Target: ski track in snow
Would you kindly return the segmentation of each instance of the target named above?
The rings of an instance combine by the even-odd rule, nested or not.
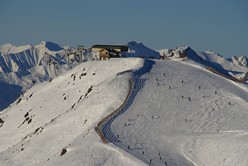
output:
[[[145,85],[145,83],[147,79],[145,78],[140,78],[142,75],[150,71],[155,62],[151,61],[149,64],[147,60],[144,62],[148,64],[144,64],[143,68],[140,69],[133,73],[133,79],[132,77],[133,85],[130,94],[130,95],[126,97],[128,98],[121,109],[109,119],[105,122],[99,126],[104,136],[107,140],[109,142],[123,149],[129,153],[129,148],[127,148],[128,146],[119,139],[118,140],[118,136],[115,135],[111,129],[112,124],[115,119],[119,116],[127,111],[133,103],[134,100],[136,96],[141,90]],[[154,160],[153,163],[161,163],[158,165],[183,165],[186,163],[192,165],[196,165],[193,161],[184,154],[181,155],[185,157],[185,159],[181,159],[181,157],[176,154],[172,153],[166,153],[165,161],[160,159],[155,159],[158,157],[154,155],[152,151],[151,151],[149,155],[152,156],[153,160]],[[140,159],[145,159],[147,164],[150,162],[148,156],[142,156],[138,153],[131,153],[131,154]],[[126,127],[127,126],[131,125],[131,123],[125,123]],[[178,161],[183,161],[182,163],[178,163]],[[146,69],[145,71],[143,70]]]
[[[111,125],[114,120],[120,115],[124,113],[124,112],[128,110],[128,109],[132,104],[135,97],[139,91],[143,88],[145,83],[145,79],[136,79],[138,80],[134,81],[134,85],[131,91],[130,96],[128,96],[128,100],[127,101],[117,114],[116,114],[112,117],[106,122],[100,126],[101,129],[104,135],[109,142],[116,144],[120,142],[120,140],[115,136],[111,130]]]
[[[133,85],[129,96],[126,97],[128,98],[121,109],[113,116],[100,126],[100,129],[107,140],[107,141],[112,143],[124,149],[125,151],[125,147],[124,145],[114,134],[111,129],[112,122],[119,116],[129,109],[129,108],[132,104],[134,100],[134,99],[140,90],[144,87],[146,79],[141,79],[140,77],[151,70],[154,63],[153,61],[147,60],[144,62],[144,66],[138,70],[134,72],[132,77]],[[127,125],[129,125],[128,123]]]
[[[133,102],[135,97],[140,90],[144,87],[146,79],[140,79],[140,76],[147,72],[148,72],[151,70],[152,66],[154,63],[153,61],[145,61],[145,62],[144,66],[135,72],[134,71],[133,80],[134,84],[131,91],[130,96],[129,94],[128,99],[124,105],[120,110],[118,113],[113,116],[106,122],[101,125],[100,128],[105,136],[109,142],[111,142],[115,144],[119,142],[121,141],[116,138],[111,130],[111,125],[114,120],[120,115],[127,111],[130,106],[131,106]],[[150,66],[147,66],[148,65]]]

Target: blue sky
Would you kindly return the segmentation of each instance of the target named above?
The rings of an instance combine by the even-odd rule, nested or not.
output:
[[[8,42],[15,45],[36,44],[43,40],[55,42],[59,44],[76,46],[79,44],[90,46],[94,44],[125,44],[130,41],[142,42],[153,49],[172,48],[179,45],[188,45],[198,51],[212,50],[227,57],[235,55],[248,55],[248,0],[142,0],[51,0],[0,0],[0,45]]]

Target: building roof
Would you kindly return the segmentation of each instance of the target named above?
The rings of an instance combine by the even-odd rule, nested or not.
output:
[[[103,48],[112,50],[115,49],[119,49],[123,52],[124,52],[128,51],[128,47],[124,45],[93,45],[92,48]]]

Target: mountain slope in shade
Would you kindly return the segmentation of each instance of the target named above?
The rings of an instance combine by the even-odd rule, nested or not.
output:
[[[63,47],[58,45],[58,44],[50,42],[47,42],[43,41],[42,43],[41,41],[41,45],[42,45],[46,48],[51,51],[56,51],[54,52],[60,51],[64,49]]]
[[[10,84],[5,82],[0,82],[0,110],[4,108],[6,108],[12,103],[23,93],[22,88],[23,87],[14,84]]]

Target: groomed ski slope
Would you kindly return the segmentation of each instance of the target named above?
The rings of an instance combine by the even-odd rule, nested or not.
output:
[[[141,90],[137,93],[136,97],[126,103],[129,108],[122,114],[112,120],[109,133],[114,135],[109,140],[129,153],[150,165],[248,165],[248,129],[248,102],[248,97],[247,88],[241,88],[233,82],[209,72],[195,65],[188,62],[174,61],[157,61],[150,72],[141,76],[139,80],[146,80]]]
[[[118,143],[120,143],[118,137],[115,136],[111,130],[111,125],[115,119],[126,111],[131,106],[133,101],[137,94],[143,87],[145,84],[146,79],[140,79],[140,76],[150,71],[154,63],[153,61],[147,60],[146,60],[143,66],[139,69],[133,72],[131,76],[130,74],[130,80],[129,85],[130,83],[129,90],[130,91],[128,94],[122,105],[118,108],[116,113],[111,117],[110,117],[104,121],[103,122],[99,127],[104,136],[108,142],[111,142],[115,144]]]

